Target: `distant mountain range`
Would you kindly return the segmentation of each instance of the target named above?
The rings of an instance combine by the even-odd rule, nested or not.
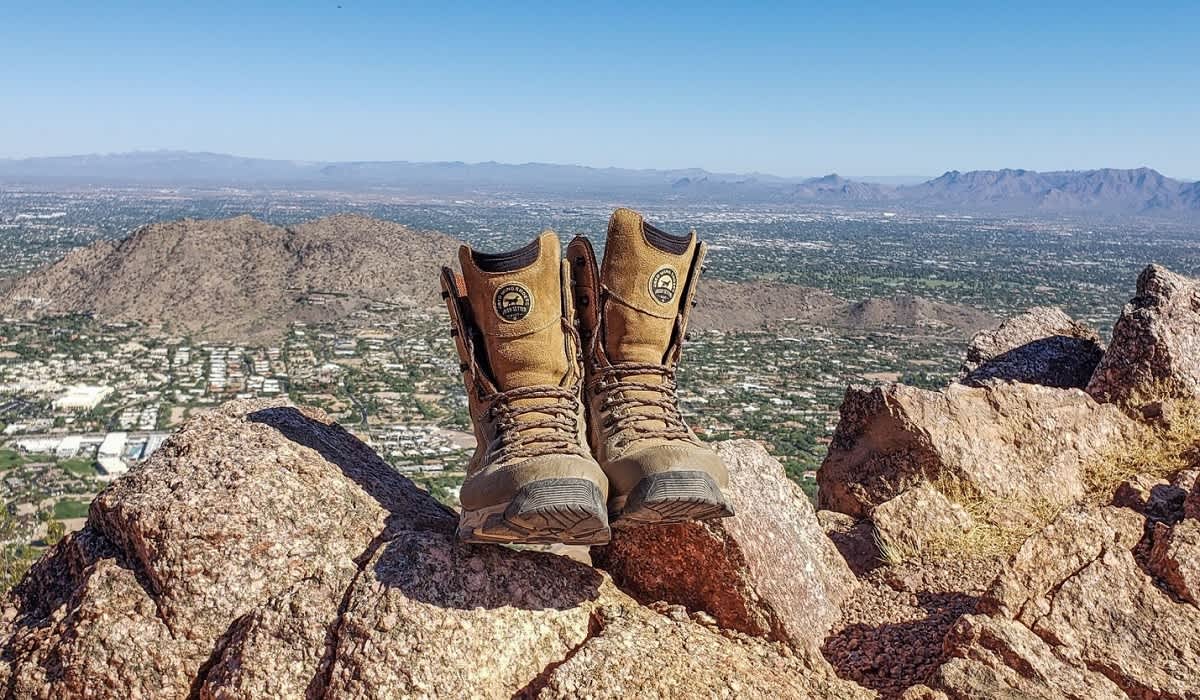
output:
[[[438,232],[418,231],[393,223],[355,215],[339,215],[289,227],[273,226],[248,216],[217,220],[185,220],[147,225],[121,241],[102,241],[72,251],[58,261],[9,281],[0,293],[0,315],[33,318],[75,313],[92,313],[104,320],[160,323],[200,339],[239,343],[278,343],[291,322],[324,323],[341,319],[366,309],[434,308],[441,305],[437,281],[440,266],[453,260],[459,241]],[[795,322],[861,329],[956,330],[964,336],[995,323],[992,317],[975,309],[906,296],[850,302],[821,290],[774,282],[737,282],[703,279],[693,326],[697,329],[743,330],[783,327]]]
[[[641,203],[663,201],[791,205],[826,204],[854,207],[907,208],[965,213],[1119,215],[1200,217],[1200,183],[1171,179],[1150,168],[1047,172],[1013,169],[963,172],[951,171],[927,181],[906,184],[885,178],[855,181],[833,174],[815,178],[787,178],[758,173],[745,174],[715,173],[699,169],[643,170],[532,163],[525,164],[399,161],[323,162],[256,159],[209,153],[157,151],[114,154],[0,160],[0,183],[51,186],[121,185],[167,187],[267,187],[347,191],[396,190],[412,194],[449,195],[524,195],[602,198]]]

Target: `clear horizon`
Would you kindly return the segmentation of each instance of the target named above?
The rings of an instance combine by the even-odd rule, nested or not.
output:
[[[1190,2],[1111,8],[1068,2],[1049,9],[1028,2],[994,8],[932,3],[867,13],[846,8],[702,8],[684,5],[618,12],[587,6],[533,5],[502,11],[471,5],[431,9],[334,0],[327,2],[159,8],[118,1],[94,9],[49,2],[8,12],[0,32],[0,60],[9,68],[2,87],[7,109],[0,113],[0,159],[161,149],[200,151],[287,160],[364,160],[541,162],[641,169],[701,168],[716,172],[758,172],[791,177],[836,173],[864,177],[935,176],[947,170],[1022,168],[1039,171],[1150,167],[1178,180],[1200,180],[1200,141],[1193,133],[1200,116],[1200,75],[1193,69],[1200,5]]]
[[[31,160],[78,157],[102,157],[162,153],[176,153],[194,155],[210,155],[257,160],[270,160],[282,162],[305,163],[386,162],[405,162],[425,164],[452,163],[463,163],[470,165],[493,163],[512,166],[531,165],[560,166],[599,169],[674,171],[700,169],[713,174],[740,175],[756,175],[789,179],[812,179],[834,175],[847,179],[865,182],[877,181],[884,182],[907,180],[915,182],[934,179],[950,171],[967,172],[961,168],[950,167],[935,173],[882,174],[829,172],[825,173],[785,174],[756,171],[714,171],[697,166],[630,168],[618,165],[597,165],[582,163],[556,163],[540,161],[527,161],[519,162],[446,160],[414,161],[406,159],[393,159],[386,161],[313,160],[298,158],[279,158],[248,156],[244,154],[203,151],[189,151],[177,149],[141,149],[133,151],[76,153],[70,153],[15,157],[0,157],[0,161]],[[1010,165],[991,168],[979,168],[986,171],[1022,170],[1046,173],[1054,170],[1037,170]],[[1170,173],[1165,173],[1151,165],[1142,165],[1132,169],[1147,167],[1163,175],[1186,183],[1200,178],[1177,177]],[[1061,169],[1057,172],[1081,171],[1094,169]],[[1097,170],[1111,167],[1102,166]]]

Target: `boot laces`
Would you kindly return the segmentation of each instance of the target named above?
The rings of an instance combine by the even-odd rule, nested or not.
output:
[[[620,442],[652,438],[693,441],[692,437],[682,417],[678,405],[675,370],[668,366],[651,363],[623,362],[600,368],[593,383],[594,390],[604,396],[601,407],[604,418],[602,426],[608,435],[617,435],[627,430],[634,434],[628,439]],[[660,377],[659,381],[634,380],[630,377],[648,375]],[[662,427],[652,425],[658,422]]]
[[[552,454],[572,454],[588,457],[588,453],[578,442],[578,420],[580,405],[577,384],[573,389],[546,385],[515,388],[493,394],[488,414],[495,420],[494,461],[501,462],[518,458],[528,458]],[[542,417],[529,418],[536,414]]]

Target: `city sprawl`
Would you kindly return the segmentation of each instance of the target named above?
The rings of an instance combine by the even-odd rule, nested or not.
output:
[[[379,303],[327,324],[292,323],[276,343],[216,342],[152,322],[121,322],[81,315],[0,322],[0,479],[5,508],[6,559],[24,557],[81,524],[88,502],[103,485],[145,459],[190,415],[236,397],[279,397],[323,409],[440,498],[453,504],[472,441],[458,365],[441,309],[403,310]],[[733,281],[770,280],[815,287],[850,301],[910,295],[984,312],[997,320],[1035,305],[1056,305],[1106,333],[1140,268],[1153,260],[1184,274],[1200,274],[1200,245],[1192,230],[1171,223],[1109,224],[1068,220],[990,220],[926,212],[702,208],[647,206],[647,216],[668,229],[695,228],[711,246],[708,277]],[[952,379],[962,359],[964,331],[946,323],[859,322],[827,325],[799,321],[746,330],[696,329],[685,348],[680,401],[690,422],[703,438],[750,437],[766,442],[810,494],[847,384],[898,381],[936,387]],[[487,249],[504,250],[524,242],[543,227],[555,228],[564,239],[581,232],[600,240],[611,203],[509,200],[422,202],[366,195],[110,190],[40,192],[0,191],[0,273],[9,278],[53,261],[77,246],[124,237],[142,224],[185,217],[216,218],[246,213],[284,226],[347,210],[451,235]]]

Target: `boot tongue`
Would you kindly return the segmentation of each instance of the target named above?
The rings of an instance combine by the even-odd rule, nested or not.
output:
[[[641,362],[662,364],[671,340],[682,296],[682,288],[695,253],[696,242],[694,233],[684,237],[671,236],[646,223],[638,213],[627,209],[618,209],[610,219],[600,280],[610,293],[604,310],[605,328],[604,348],[610,362]]]
[[[500,390],[539,385],[559,386],[568,371],[564,333],[561,323],[562,301],[559,239],[553,232],[545,231],[529,246],[508,253],[486,254],[473,251],[465,245],[460,248],[459,257],[474,322],[486,338],[484,344],[492,376]]]

